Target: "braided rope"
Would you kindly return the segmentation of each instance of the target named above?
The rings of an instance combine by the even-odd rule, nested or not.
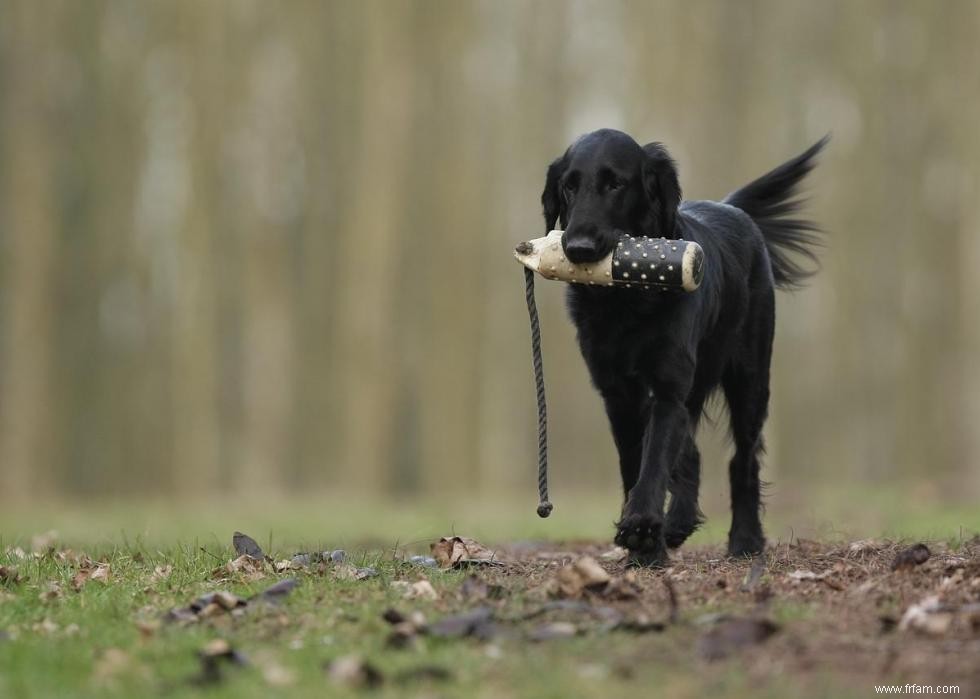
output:
[[[526,297],[531,329],[532,352],[537,404],[538,420],[538,481],[539,501],[537,512],[540,517],[545,518],[552,512],[553,506],[548,497],[547,472],[547,413],[541,349],[540,326],[534,295],[534,272],[530,269],[525,267]]]

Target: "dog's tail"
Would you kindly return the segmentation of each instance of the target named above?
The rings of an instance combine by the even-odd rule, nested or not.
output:
[[[724,203],[739,208],[750,216],[761,230],[771,261],[773,275],[777,288],[796,288],[817,271],[819,265],[814,248],[822,244],[820,232],[815,223],[791,216],[801,208],[803,201],[795,197],[800,182],[816,166],[815,158],[829,140],[829,134],[801,154],[777,167],[754,181],[730,194],[724,199]],[[810,264],[800,264],[799,258]]]

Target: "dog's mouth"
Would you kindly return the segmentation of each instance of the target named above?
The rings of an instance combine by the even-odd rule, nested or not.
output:
[[[601,261],[611,254],[623,232],[615,230],[615,232],[594,237],[569,237],[566,232],[562,239],[563,250],[568,260],[574,264],[591,264]]]

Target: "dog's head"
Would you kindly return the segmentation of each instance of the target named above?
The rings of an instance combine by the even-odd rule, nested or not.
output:
[[[654,142],[642,147],[626,133],[604,128],[583,136],[570,146],[563,156],[554,161],[548,168],[542,200],[547,230],[563,227],[562,243],[566,256],[574,263],[597,262],[611,252],[621,234],[674,237],[676,214],[681,196],[675,164],[662,144]]]

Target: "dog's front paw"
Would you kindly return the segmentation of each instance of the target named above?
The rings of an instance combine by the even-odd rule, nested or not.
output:
[[[728,552],[729,556],[741,558],[755,555],[762,552],[765,547],[765,539],[761,530],[746,529],[748,530],[732,530],[729,535]]]
[[[682,545],[687,538],[694,533],[703,522],[704,518],[696,505],[681,506],[675,500],[667,514],[665,528],[665,542],[668,548],[676,548]]]
[[[617,525],[617,532],[615,538],[615,543],[629,551],[628,561],[630,565],[649,567],[661,567],[667,562],[666,546],[664,542],[663,521],[651,515],[631,514],[625,514]]]

